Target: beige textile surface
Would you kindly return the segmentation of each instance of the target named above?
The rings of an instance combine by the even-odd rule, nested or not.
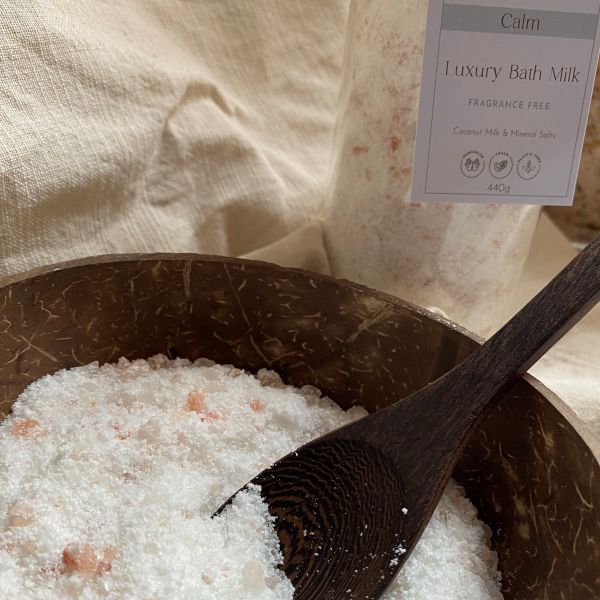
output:
[[[326,188],[349,0],[305,0],[301,2],[258,0],[5,0],[0,5],[0,276],[75,257],[118,252],[184,251],[246,256],[327,272],[329,266],[322,245],[318,215]],[[596,311],[532,371],[553,388],[600,434],[600,318]],[[519,305],[567,262],[573,250],[546,220],[542,220],[515,304]]]
[[[263,0],[2,0],[0,8],[0,275],[73,257],[109,252],[150,251],[189,251],[241,255],[270,244],[310,222],[320,206],[322,185],[328,165],[347,10],[346,1],[305,0],[298,2]]]

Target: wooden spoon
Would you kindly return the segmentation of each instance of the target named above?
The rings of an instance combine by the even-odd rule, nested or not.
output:
[[[308,443],[280,460],[249,482],[258,485],[274,521],[284,555],[283,568],[294,586],[296,600],[365,600],[379,598],[408,557],[428,522],[468,438],[499,399],[501,391],[542,356],[553,344],[593,307],[600,298],[600,236],[586,248],[549,284],[497,333],[458,366],[428,386],[397,403]]]

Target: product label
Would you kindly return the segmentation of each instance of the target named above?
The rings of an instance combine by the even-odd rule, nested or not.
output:
[[[411,196],[413,202],[492,202],[561,205],[572,204],[598,58],[600,0],[483,0],[460,3],[443,0],[430,0],[429,5]]]

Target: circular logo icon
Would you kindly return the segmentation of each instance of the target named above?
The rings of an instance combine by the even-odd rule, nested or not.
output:
[[[483,171],[485,167],[485,161],[483,155],[477,151],[470,151],[462,156],[460,164],[460,168],[462,173],[465,177],[472,178],[479,176]]]
[[[509,175],[513,168],[513,161],[509,154],[505,152],[496,152],[491,158],[489,162],[489,171],[492,176],[497,179],[503,179]]]
[[[517,160],[517,172],[520,177],[525,180],[530,180],[536,177],[539,173],[541,169],[541,159],[539,155],[535,153],[526,153]]]

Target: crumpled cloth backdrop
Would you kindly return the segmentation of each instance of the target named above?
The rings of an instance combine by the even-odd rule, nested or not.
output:
[[[251,257],[327,272],[328,264],[322,243],[319,217],[327,182],[349,0],[286,2],[255,0],[4,0],[0,5],[0,276],[67,259],[105,253],[138,252],[199,252]],[[534,374],[551,387],[600,435],[600,315],[597,310],[532,370]],[[514,306],[522,304],[570,259],[572,248],[546,219],[542,219]]]

